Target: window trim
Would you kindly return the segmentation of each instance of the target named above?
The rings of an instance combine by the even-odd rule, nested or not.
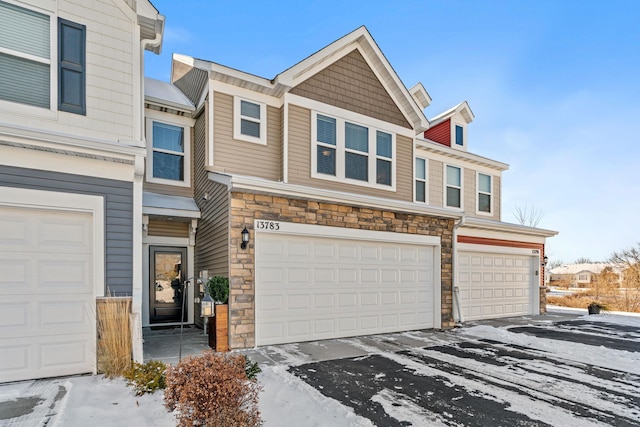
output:
[[[397,140],[395,132],[376,126],[372,123],[367,123],[348,114],[338,115],[318,110],[311,110],[311,160],[310,169],[312,178],[360,186],[387,191],[396,191],[397,175],[396,171],[397,161]],[[345,122],[368,128],[368,151],[367,155],[368,181],[346,178],[345,173],[345,155],[347,151],[355,152],[346,148],[345,133]],[[318,144],[323,147],[322,142],[317,141],[317,115],[325,116],[336,120],[336,176],[317,172],[317,150]],[[377,131],[391,135],[392,153],[392,159],[377,155]],[[391,185],[377,184],[377,162],[378,158],[391,162]]]
[[[444,163],[443,166],[443,206],[448,209],[452,209],[458,211],[464,211],[464,167],[452,164]],[[460,185],[459,187],[451,185],[452,188],[458,188],[460,192],[460,207],[450,206],[448,205],[447,194],[447,188],[451,186],[447,182],[447,168],[450,167],[456,168],[460,170]]]
[[[146,134],[147,150],[146,171],[145,176],[147,182],[166,185],[184,187],[191,187],[191,124],[178,120],[173,120],[167,117],[160,118],[156,115],[149,115],[147,111],[146,116]],[[174,180],[163,178],[158,178],[153,176],[153,155],[154,151],[153,142],[153,123],[156,122],[183,128],[184,148],[184,171],[183,180]]]
[[[0,110],[7,111],[11,113],[24,114],[36,117],[51,118],[56,117],[58,101],[58,68],[56,63],[58,52],[58,37],[56,17],[56,13],[48,10],[21,3],[11,0],[2,0],[3,2],[49,16],[49,30],[50,34],[49,39],[50,44],[49,49],[49,58],[47,59],[5,48],[0,48],[0,52],[15,57],[22,58],[49,65],[49,77],[50,81],[49,102],[49,108],[43,107],[5,100],[0,100]]]
[[[477,171],[476,174],[476,212],[478,215],[489,216],[493,216],[494,209],[493,206],[494,202],[493,191],[493,187],[494,179],[493,175]],[[489,212],[481,211],[479,210],[480,205],[479,200],[481,194],[489,195],[490,199],[489,208]],[[490,192],[488,193],[480,190],[480,175],[484,175],[490,177]]]
[[[428,181],[429,173],[429,159],[425,157],[419,156],[414,156],[414,190],[413,192],[414,202],[424,204],[429,204],[429,184],[428,186],[429,180]],[[424,182],[425,186],[425,198],[424,202],[417,200],[416,196],[417,188],[417,182],[419,181]],[[416,164],[418,159],[424,160],[425,164],[425,178],[423,179],[417,177],[417,166]]]
[[[267,109],[265,103],[238,96],[234,96],[233,125],[233,138],[236,140],[254,143],[262,145],[267,145]],[[260,136],[259,138],[248,135],[241,134],[241,122],[243,119],[259,123],[260,127]],[[260,118],[258,121],[257,119],[241,115],[241,102],[243,101],[248,102],[259,106],[260,110]]]

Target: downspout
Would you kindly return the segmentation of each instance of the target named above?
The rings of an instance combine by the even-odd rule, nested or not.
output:
[[[134,168],[133,191],[133,230],[132,243],[133,247],[132,296],[131,319],[130,323],[132,340],[132,357],[135,362],[143,363],[142,314],[143,278],[143,242],[142,238],[143,228],[142,212],[143,206],[144,155],[140,156],[136,155]],[[156,26],[156,37],[152,39],[144,39],[140,41],[139,79],[140,83],[139,92],[139,128],[138,139],[146,151],[145,132],[144,95],[144,53],[147,46],[156,47],[162,42],[162,24],[160,24],[160,32]]]
[[[465,217],[463,216],[455,223],[453,228],[452,257],[452,274],[453,296],[454,320],[457,323],[464,323],[464,317],[461,308],[459,291],[459,287],[457,284],[458,253],[457,246],[458,228],[464,225],[465,221]],[[457,313],[457,320],[455,314],[455,313]]]

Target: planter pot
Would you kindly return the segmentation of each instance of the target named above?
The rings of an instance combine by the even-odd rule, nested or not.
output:
[[[600,314],[601,309],[600,306],[593,305],[589,305],[588,308],[588,314],[591,315]]]
[[[209,346],[218,352],[227,351],[229,350],[228,339],[228,304],[217,304],[214,306],[215,310],[215,316],[209,319]]]

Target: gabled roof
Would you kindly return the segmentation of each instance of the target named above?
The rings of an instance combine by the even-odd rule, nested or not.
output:
[[[268,79],[244,72],[212,62],[193,58],[182,55],[174,55],[174,60],[202,69],[209,72],[210,78],[258,92],[278,97],[356,49],[360,51],[365,60],[411,125],[418,132],[428,129],[429,123],[418,103],[403,84],[369,32],[366,27],[362,26],[325,47],[277,75],[272,79]]]
[[[413,98],[416,102],[423,110],[429,106],[432,101],[432,99],[422,84],[422,83],[418,82],[417,84],[412,87],[409,91]]]
[[[554,268],[550,270],[550,274],[569,274],[573,275],[581,273],[586,272],[594,274],[598,274],[602,272],[606,267],[611,267],[615,271],[617,270],[617,266],[614,264],[600,263],[582,263],[578,264],[574,264],[564,265]]]
[[[463,100],[463,102],[440,114],[432,118],[430,121],[431,126],[434,126],[450,118],[456,114],[460,113],[468,124],[472,122],[475,117],[467,102]]]

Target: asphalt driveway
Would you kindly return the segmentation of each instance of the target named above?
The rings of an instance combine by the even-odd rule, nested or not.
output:
[[[290,364],[289,371],[327,397],[334,399],[377,426],[588,426],[593,425],[640,426],[640,327],[604,321],[592,322],[573,316],[548,315],[473,324],[451,331],[425,331],[261,348],[259,357],[269,357]]]

